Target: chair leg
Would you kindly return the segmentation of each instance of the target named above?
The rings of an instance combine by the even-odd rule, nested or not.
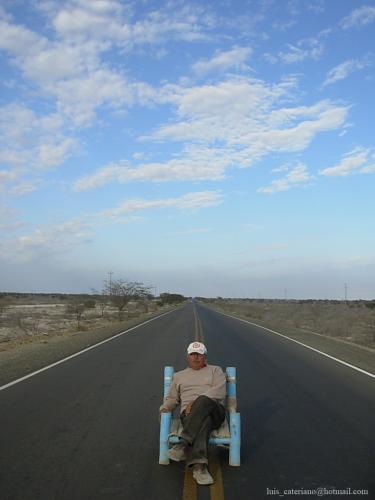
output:
[[[169,464],[168,452],[169,446],[169,436],[170,432],[172,412],[166,413],[161,413],[160,420],[160,437],[159,460],[159,464],[165,465]]]
[[[234,466],[240,466],[240,454],[241,436],[240,413],[236,412],[229,413],[230,419],[230,433],[231,437],[229,453],[229,465]]]

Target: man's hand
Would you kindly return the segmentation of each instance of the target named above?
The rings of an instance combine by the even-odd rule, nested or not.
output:
[[[191,409],[192,409],[193,402],[192,402],[188,403],[188,404],[185,409],[185,414],[187,415],[191,413]]]
[[[160,410],[161,413],[166,413],[171,411],[170,409],[165,407],[161,407]]]

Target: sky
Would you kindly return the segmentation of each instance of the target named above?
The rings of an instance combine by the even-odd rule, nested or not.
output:
[[[145,282],[157,293],[170,292],[191,296],[272,298],[375,299],[375,112],[375,1],[367,0],[131,1],[121,0],[2,0],[0,8],[0,292],[88,292],[101,289],[107,278]]]

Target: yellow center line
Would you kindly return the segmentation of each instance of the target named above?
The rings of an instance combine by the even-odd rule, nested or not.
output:
[[[209,463],[209,469],[212,476],[215,482],[210,486],[210,496],[211,500],[224,500],[224,493],[222,472],[221,467],[220,460],[217,454],[216,450],[210,454]]]
[[[204,343],[204,339],[203,330],[202,324],[200,318],[198,317],[199,332],[200,340],[203,344]]]
[[[195,306],[193,309],[195,321],[194,341],[204,342],[203,330],[202,325],[200,319],[197,314]]]
[[[194,306],[193,312],[194,310],[195,326],[194,337],[194,341],[199,341],[199,326],[198,319],[195,307]]]
[[[183,492],[182,500],[196,500],[197,498],[197,484],[192,474],[192,468],[187,466],[186,465],[185,469]]]
[[[215,482],[210,486],[210,500],[225,500],[224,494],[223,481],[220,459],[218,457],[216,452],[211,452],[209,459],[209,469],[212,476]],[[191,467],[186,466],[185,468],[183,492],[182,500],[197,500],[198,488],[197,484],[193,476]]]
[[[210,485],[210,500],[224,500],[224,493],[223,480],[220,460],[217,451],[215,450],[210,451],[209,460],[209,469],[214,480],[214,484]],[[197,500],[198,489],[197,484],[193,477],[191,467],[186,466],[185,469],[183,491],[182,500]],[[203,328],[195,307],[193,307],[195,323],[194,340],[197,341],[204,342]]]

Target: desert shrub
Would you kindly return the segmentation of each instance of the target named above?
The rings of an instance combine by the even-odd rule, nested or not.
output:
[[[77,301],[70,301],[66,306],[65,310],[67,314],[70,314],[75,316],[77,323],[77,330],[81,330],[81,322],[83,314],[85,310],[85,305],[83,302]]]
[[[185,297],[179,294],[161,293],[159,299],[160,305],[171,304],[176,304],[184,302],[186,299]]]
[[[89,298],[91,299],[86,299],[83,303],[86,309],[95,309],[96,303],[95,299]]]
[[[140,312],[147,313],[149,310],[149,306],[148,301],[144,300],[142,301],[137,302],[136,306],[136,310]]]

